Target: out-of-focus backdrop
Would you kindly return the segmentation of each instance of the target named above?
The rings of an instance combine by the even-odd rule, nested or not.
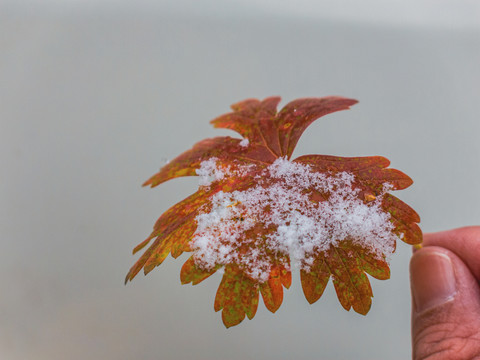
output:
[[[137,257],[130,250],[148,235],[158,215],[196,189],[196,178],[175,179],[153,190],[139,186],[164,163],[203,138],[234,133],[213,129],[207,121],[229,110],[228,105],[246,98],[281,95],[284,102],[307,96],[343,95],[361,100],[350,110],[326,116],[312,125],[300,140],[295,154],[317,153],[349,156],[384,155],[416,181],[412,187],[396,194],[419,212],[426,232],[479,223],[480,138],[480,5],[476,0],[342,1],[220,1],[87,1],[75,0],[0,1],[0,232],[2,244],[0,254],[0,358],[5,359],[326,359],[405,359],[410,357],[410,300],[408,276],[409,246],[399,242],[392,263],[392,278],[388,281],[371,280],[375,296],[372,309],[366,317],[341,309],[330,283],[320,301],[310,306],[302,295],[298,271],[279,311],[274,316],[261,305],[255,318],[226,331],[218,314],[212,310],[219,274],[194,287],[179,285],[179,271],[185,257],[167,260],[147,277],[140,276],[124,287],[123,278]]]

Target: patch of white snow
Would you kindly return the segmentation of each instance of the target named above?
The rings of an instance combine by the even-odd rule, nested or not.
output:
[[[197,265],[209,269],[217,265],[236,263],[251,277],[260,282],[267,281],[272,264],[290,255],[292,265],[307,270],[312,264],[316,253],[326,251],[343,240],[348,239],[368,249],[380,258],[388,258],[393,253],[397,236],[392,232],[393,226],[390,221],[390,215],[381,208],[382,194],[378,195],[375,200],[366,203],[359,198],[359,190],[354,188],[355,175],[351,173],[345,172],[330,174],[313,172],[309,166],[279,158],[267,168],[261,171],[257,179],[257,185],[244,191],[220,192],[214,195],[206,211],[196,216],[197,228],[191,243]],[[203,163],[197,173],[202,177],[220,179],[226,174],[216,167],[216,158]],[[311,200],[312,190],[320,194],[326,199],[318,202]],[[258,230],[259,225],[262,233],[263,237]],[[209,184],[206,180],[202,184]]]
[[[249,144],[249,140],[246,138],[245,138],[238,144],[243,147],[247,147]]]

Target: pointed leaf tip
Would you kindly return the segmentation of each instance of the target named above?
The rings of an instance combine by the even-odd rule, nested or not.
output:
[[[295,100],[287,104],[280,110],[276,119],[276,126],[279,132],[279,138],[282,156],[285,155],[290,158],[296,146],[299,139],[305,130],[312,122],[321,117],[334,112],[348,109],[353,105],[358,102],[357,100],[334,96],[320,98],[304,98]]]

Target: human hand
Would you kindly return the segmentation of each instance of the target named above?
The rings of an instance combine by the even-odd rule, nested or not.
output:
[[[410,261],[410,274],[412,293],[412,347],[414,360],[427,359],[431,360],[480,359],[480,225],[424,235],[423,249],[415,251]]]

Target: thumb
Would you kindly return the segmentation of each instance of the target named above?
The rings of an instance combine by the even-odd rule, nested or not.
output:
[[[413,303],[412,310],[412,347],[414,360],[427,359],[431,360],[456,359],[472,359],[480,355],[480,291],[479,284],[469,269],[458,256],[446,249],[434,246],[428,246],[417,251],[413,254],[410,264],[410,271]]]

